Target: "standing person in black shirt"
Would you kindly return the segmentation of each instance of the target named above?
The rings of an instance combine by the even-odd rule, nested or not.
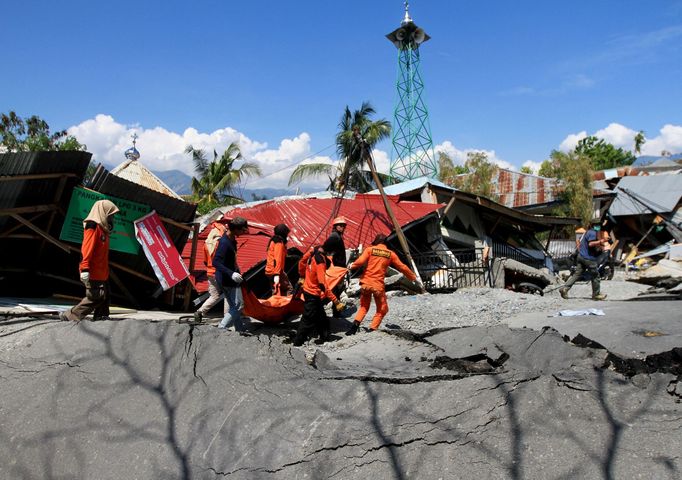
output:
[[[337,216],[332,223],[332,231],[325,243],[325,251],[327,255],[331,256],[332,265],[346,268],[347,264],[346,259],[346,251],[343,236],[347,223],[346,219],[342,216]],[[338,298],[345,289],[345,285],[342,280],[333,290],[334,295]],[[336,309],[332,309],[334,318],[340,317],[340,313]]]

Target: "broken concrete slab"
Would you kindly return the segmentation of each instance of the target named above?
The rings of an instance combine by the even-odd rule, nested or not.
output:
[[[550,317],[551,311],[520,314],[509,318],[506,322],[511,328],[520,328],[527,327],[538,331],[547,326],[554,328],[561,334],[572,338],[580,334],[599,343],[612,352],[622,357],[643,359],[649,355],[661,353],[682,345],[682,316],[679,301],[671,301],[614,301],[583,303],[578,308],[587,308],[596,304],[605,311],[606,316],[574,317]],[[661,331],[659,336],[647,337],[638,332]]]
[[[0,478],[158,478],[209,479],[229,477],[238,479],[341,478],[546,478],[548,472],[560,477],[607,478],[644,477],[669,478],[682,467],[679,456],[682,415],[676,375],[655,373],[637,377],[636,381],[607,368],[594,368],[589,348],[573,347],[562,368],[552,360],[542,361],[541,354],[559,358],[557,333],[527,330],[511,333],[503,328],[470,330],[462,351],[452,347],[462,329],[417,334],[409,332],[360,334],[363,340],[374,342],[374,351],[360,346],[353,338],[340,340],[348,347],[316,354],[312,366],[307,361],[307,350],[289,347],[275,333],[244,337],[210,327],[139,321],[89,323],[33,322],[27,331],[16,326],[4,330],[0,339],[0,440]],[[399,359],[399,350],[456,358],[482,349],[494,357],[498,351],[513,352],[498,370],[457,378],[447,369],[432,369],[452,375],[441,379],[413,377],[412,383],[343,377],[345,366],[357,369],[373,364],[399,368],[400,375],[424,371],[430,362]],[[396,346],[388,353],[379,351],[383,343]],[[337,378],[327,374],[330,367],[343,375]]]

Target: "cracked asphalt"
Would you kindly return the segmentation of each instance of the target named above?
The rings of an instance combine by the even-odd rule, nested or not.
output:
[[[487,289],[446,295],[392,298],[384,331],[347,337],[340,334],[347,320],[337,322],[337,342],[294,348],[285,342],[295,323],[276,328],[251,324],[255,335],[248,337],[222,332],[209,325],[187,325],[170,321],[137,319],[70,324],[44,319],[0,320],[0,478],[138,479],[379,478],[413,479],[486,478],[539,479],[556,478],[681,478],[682,389],[679,344],[631,355],[590,336],[578,324],[555,323],[546,329],[542,319],[558,308],[577,308],[584,299],[572,300],[569,307],[553,296],[537,297]],[[616,300],[604,308],[625,308]],[[652,306],[647,310],[667,312],[666,307]],[[628,284],[618,298],[630,296]]]

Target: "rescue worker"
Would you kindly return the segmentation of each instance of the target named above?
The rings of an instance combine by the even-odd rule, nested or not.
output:
[[[601,227],[597,222],[584,234],[580,240],[577,255],[577,268],[559,291],[562,298],[568,299],[568,292],[575,282],[587,271],[591,275],[592,300],[604,300],[608,296],[600,293],[600,277],[598,269],[599,265],[598,260],[604,249],[608,247],[609,240],[599,235]]]
[[[222,288],[215,279],[215,273],[216,269],[213,265],[213,260],[220,239],[226,231],[226,226],[219,222],[214,222],[206,240],[204,244],[204,265],[205,263],[208,279],[208,290],[209,296],[198,310],[194,314],[194,322],[202,322],[203,316],[209,312],[211,308],[219,302],[222,292]],[[224,300],[224,314],[227,313],[227,302]]]
[[[353,335],[357,332],[368,311],[373,297],[376,307],[376,312],[370,324],[370,330],[374,331],[378,329],[383,319],[389,310],[386,296],[384,279],[389,266],[395,268],[412,281],[416,280],[416,275],[403,263],[395,253],[386,247],[386,236],[382,234],[377,234],[370,247],[364,250],[358,259],[349,266],[350,270],[356,270],[362,266],[367,265],[360,281],[361,290],[360,305],[355,317],[355,321],[345,335]]]
[[[221,286],[226,301],[228,305],[228,309],[218,327],[225,330],[234,325],[236,332],[245,332],[245,327],[242,322],[241,315],[244,303],[240,285],[243,281],[237,262],[237,237],[248,233],[248,224],[246,219],[238,216],[228,221],[228,229],[220,238],[213,261],[217,284]]]
[[[347,264],[345,243],[343,237],[347,223],[346,219],[342,216],[337,216],[332,223],[332,231],[324,244],[327,246],[326,254],[331,256],[331,261],[334,266],[346,268]],[[335,296],[340,297],[345,289],[345,285],[342,280],[334,289]],[[337,318],[340,316],[340,312],[333,308],[333,317]]]
[[[79,265],[80,279],[86,289],[86,295],[79,304],[60,314],[60,320],[78,322],[94,311],[93,320],[109,320],[109,305],[110,301],[108,284],[109,272],[109,246],[114,216],[119,210],[117,206],[109,200],[100,200],[95,202],[87,216],[83,221],[84,231],[83,240],[81,248],[82,260]]]
[[[265,274],[271,281],[273,295],[286,295],[291,293],[290,283],[287,275],[284,269],[286,260],[287,250],[286,246],[290,230],[288,226],[284,224],[278,224],[274,229],[274,234],[271,238],[268,244],[266,261]]]
[[[331,262],[327,255],[327,249],[333,247],[328,241],[322,246],[315,246],[306,260],[301,259],[301,263],[305,262],[305,274],[303,286],[304,304],[304,310],[293,342],[293,346],[301,346],[309,337],[312,332],[317,330],[323,342],[329,340],[330,329],[329,320],[324,309],[324,304],[328,301],[333,301],[335,311],[339,304],[338,300],[332,290],[326,288],[325,279],[325,273]]]
[[[346,256],[345,245],[343,237],[347,223],[345,217],[339,216],[334,219],[332,223],[332,231],[325,242],[327,247],[326,254],[331,256],[332,265],[346,268]]]

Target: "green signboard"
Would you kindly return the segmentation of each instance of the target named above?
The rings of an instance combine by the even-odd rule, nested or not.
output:
[[[89,213],[94,203],[99,200],[107,199],[113,202],[121,211],[114,216],[114,226],[110,241],[110,249],[117,251],[134,254],[139,252],[140,246],[135,237],[134,226],[133,222],[151,211],[151,207],[146,205],[105,195],[88,189],[77,187],[73,192],[60,236],[61,240],[82,244],[83,234],[83,221]]]

